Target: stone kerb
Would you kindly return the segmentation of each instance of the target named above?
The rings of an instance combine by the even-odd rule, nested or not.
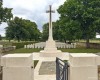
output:
[[[98,55],[92,54],[88,54],[82,53],[84,54],[80,53],[82,54],[70,54],[69,58],[70,68],[70,80],[98,80],[98,66],[100,63],[100,57],[96,56]]]
[[[3,80],[33,80],[34,76],[33,72],[34,74],[33,62],[32,57],[33,59],[32,54],[7,54],[9,55],[2,56],[1,59],[1,65],[3,68]]]

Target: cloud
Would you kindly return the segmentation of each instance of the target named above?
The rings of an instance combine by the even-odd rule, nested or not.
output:
[[[5,29],[7,26],[7,24],[6,23],[2,23],[0,26],[0,35],[5,36]]]
[[[42,28],[43,24],[49,21],[48,15],[50,15],[46,13],[46,9],[47,11],[49,9],[49,5],[52,5],[52,9],[56,11],[56,13],[54,13],[52,17],[54,18],[51,20],[56,21],[59,17],[59,15],[56,10],[60,5],[64,3],[65,0],[9,0],[11,1],[7,0],[4,0],[3,3],[3,5],[4,7],[13,8],[12,14],[13,12],[14,16],[23,17],[21,18],[32,20],[30,21],[35,21],[37,24],[39,29],[42,30]],[[5,32],[2,26],[1,27],[3,32],[2,33]],[[0,32],[1,33],[1,30]]]

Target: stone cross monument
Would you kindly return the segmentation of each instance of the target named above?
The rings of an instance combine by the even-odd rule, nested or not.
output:
[[[48,57],[54,55],[56,53],[62,52],[59,50],[57,50],[55,40],[54,42],[53,37],[52,24],[52,13],[56,12],[52,10],[52,6],[50,4],[49,6],[50,10],[47,10],[46,13],[49,13],[49,36],[47,42],[46,40],[46,45],[44,49],[45,50],[40,51],[41,53],[45,53],[43,54],[48,56]],[[48,53],[49,53],[51,54],[49,55]],[[45,54],[46,52],[47,54]]]
[[[56,11],[52,10],[52,6],[50,4],[49,6],[50,10],[47,10],[46,13],[49,13],[49,40],[53,40],[53,38],[52,35],[53,37],[52,32],[52,13],[56,13],[54,12]]]

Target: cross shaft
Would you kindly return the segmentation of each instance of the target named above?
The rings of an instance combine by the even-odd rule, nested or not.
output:
[[[54,12],[56,11],[52,10],[52,6],[50,4],[49,6],[49,10],[46,11],[46,13],[49,13],[49,39],[52,39],[53,41],[53,38],[52,35],[53,37],[52,32],[52,13],[56,13]]]

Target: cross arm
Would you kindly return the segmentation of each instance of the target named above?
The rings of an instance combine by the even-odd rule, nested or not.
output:
[[[54,13],[56,12],[53,10],[51,11],[47,10],[46,13],[51,13],[49,12]]]

